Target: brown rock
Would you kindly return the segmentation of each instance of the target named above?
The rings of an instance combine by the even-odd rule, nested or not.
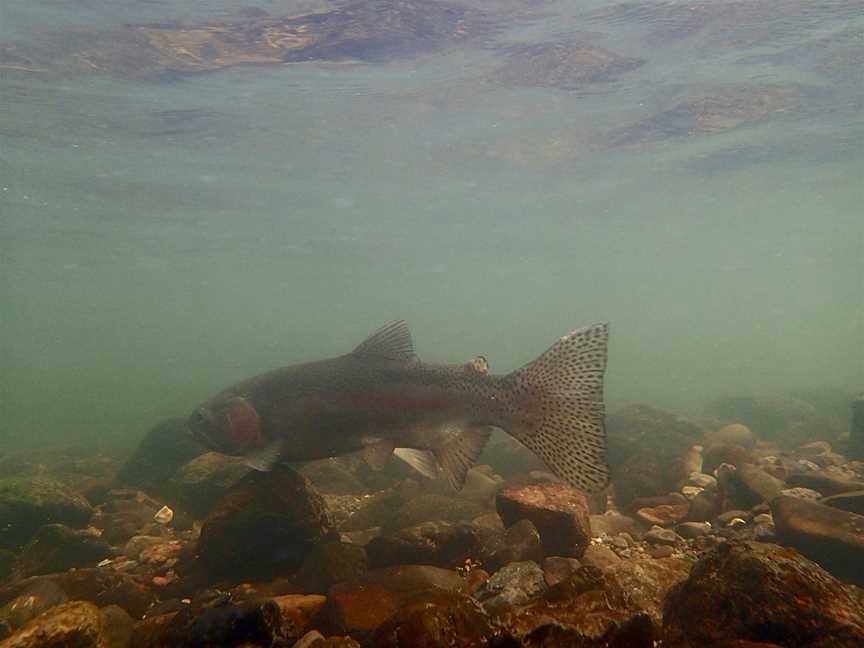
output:
[[[275,597],[272,599],[278,605],[283,619],[283,625],[289,625],[288,635],[293,636],[302,636],[312,628],[313,620],[326,602],[326,596],[313,594],[307,595],[289,594]]]
[[[450,568],[458,567],[467,559],[479,559],[483,551],[483,546],[502,533],[468,523],[452,523],[437,521],[424,523],[404,529],[395,534],[373,538],[366,547],[371,567],[378,568],[401,564],[424,564]]]
[[[592,566],[602,570],[605,570],[618,563],[622,560],[614,551],[607,546],[602,544],[593,544],[587,547],[581,559],[582,564],[588,566]]]
[[[847,493],[857,491],[864,490],[864,483],[828,473],[824,472],[809,472],[805,473],[796,473],[789,476],[787,480],[787,485],[793,487],[804,487],[818,492],[827,497],[843,493]]]
[[[568,580],[577,572],[581,565],[579,560],[572,558],[553,556],[544,559],[542,564],[545,581],[549,587]]]
[[[0,605],[4,604],[32,587],[44,582],[50,582],[67,595],[70,600],[78,600],[91,602],[98,606],[118,605],[135,617],[143,615],[153,602],[155,597],[143,578],[127,574],[95,568],[83,568],[60,573],[28,578],[0,588]]]
[[[360,579],[335,585],[329,590],[326,603],[321,612],[321,627],[333,633],[346,634],[359,637],[370,633],[388,619],[414,595],[422,591],[435,588],[453,592],[464,590],[466,583],[455,571],[429,566],[410,565],[372,570]]]
[[[371,637],[370,644],[380,648],[437,648],[441,646],[464,648],[484,646],[494,632],[487,615],[474,599],[463,594],[438,590],[428,590],[411,596],[399,610],[378,628]]]
[[[368,563],[366,551],[363,547],[353,544],[337,542],[329,542],[316,545],[306,557],[297,575],[297,580],[307,591],[321,593],[325,592],[333,585],[339,582],[352,580],[360,577],[368,571]]]
[[[103,648],[103,619],[98,608],[89,602],[74,601],[53,608],[40,615],[10,637],[0,643],[0,648]]]
[[[864,515],[864,490],[843,493],[823,498],[821,503],[829,506],[860,515]]]
[[[664,633],[669,646],[708,646],[720,641],[738,639],[772,642],[785,646],[806,646],[823,637],[830,636],[836,641],[835,646],[852,648],[864,644],[864,606],[848,589],[814,563],[792,550],[768,544],[748,541],[730,541],[705,554],[695,565],[689,578],[671,591],[665,600],[663,616]]]
[[[689,511],[689,503],[674,505],[660,505],[650,508],[640,508],[636,513],[636,518],[645,524],[667,527],[673,526],[686,518]]]
[[[590,542],[591,534],[588,505],[584,494],[570,486],[562,483],[514,483],[503,486],[496,498],[496,509],[507,527],[523,519],[531,521],[537,529],[547,555],[556,555],[580,557]]]
[[[781,496],[772,501],[772,511],[777,537],[780,543],[792,546],[839,578],[864,585],[864,516],[859,515],[814,502],[787,496]]]
[[[773,498],[777,497],[785,486],[783,482],[756,466],[751,464],[741,464],[735,472],[736,484],[735,503],[742,508],[749,508],[764,502],[770,502]]]
[[[703,453],[703,471],[705,474],[714,475],[714,471],[722,464],[729,464],[737,467],[749,463],[753,463],[754,459],[752,453],[739,445],[719,444],[707,448]]]

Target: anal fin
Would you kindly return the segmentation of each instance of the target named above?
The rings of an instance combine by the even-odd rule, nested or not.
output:
[[[464,484],[468,470],[475,464],[491,434],[491,428],[487,426],[472,426],[458,431],[442,444],[432,450],[449,482],[454,489],[460,490]]]

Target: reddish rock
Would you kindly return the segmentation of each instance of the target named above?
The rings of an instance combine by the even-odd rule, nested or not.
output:
[[[419,592],[431,589],[439,589],[452,592],[465,590],[466,581],[454,571],[430,566],[408,565],[403,566],[372,570],[360,579],[335,585],[328,592],[327,601],[320,614],[320,627],[334,634],[346,634],[359,637],[370,633],[396,613],[406,602]]]
[[[288,594],[272,598],[281,611],[283,627],[286,627],[286,633],[293,637],[303,635],[312,628],[314,619],[326,602],[326,596],[312,594],[308,595]]]
[[[832,637],[832,646],[847,648],[864,645],[864,605],[851,591],[818,566],[793,550],[769,544],[747,541],[729,541],[712,550],[696,563],[689,578],[671,591],[665,601],[663,615],[664,633],[667,646],[708,646],[720,641],[741,640],[772,642],[785,646],[810,646],[823,637]]]
[[[734,474],[735,480],[735,492],[733,496],[736,505],[746,509],[771,500],[779,495],[785,486],[783,482],[755,465],[749,464],[740,464]]]
[[[650,508],[640,508],[636,513],[636,518],[640,521],[647,525],[656,525],[664,527],[671,527],[686,519],[689,512],[689,503],[675,505],[663,504]]]
[[[371,567],[378,568],[401,564],[424,564],[450,568],[454,568],[460,565],[467,559],[478,559],[483,551],[483,546],[502,533],[468,523],[452,523],[440,521],[432,521],[403,529],[395,534],[373,538],[366,547]]]
[[[864,585],[864,516],[838,509],[822,504],[788,496],[781,496],[772,501],[772,512],[778,540],[781,544],[792,546],[839,578]]]
[[[496,509],[507,527],[523,519],[531,521],[538,530],[546,554],[580,557],[590,542],[591,533],[588,504],[586,497],[581,491],[562,483],[515,483],[507,485],[500,490],[496,498]]]
[[[430,590],[411,596],[400,609],[375,631],[369,643],[377,648],[438,648],[445,645],[454,648],[473,648],[487,645],[486,641],[494,634],[488,617],[479,604],[472,598],[463,594],[438,590]]]

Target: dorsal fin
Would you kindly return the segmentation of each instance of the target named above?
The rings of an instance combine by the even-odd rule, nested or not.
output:
[[[396,320],[386,324],[370,335],[367,339],[354,349],[353,353],[357,355],[394,360],[414,360],[416,357],[414,353],[412,340],[407,324],[404,320]]]

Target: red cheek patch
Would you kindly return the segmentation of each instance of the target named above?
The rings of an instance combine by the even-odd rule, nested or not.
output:
[[[261,445],[262,437],[260,422],[260,418],[256,410],[244,398],[234,397],[228,403],[228,409],[227,413],[232,439],[237,446],[244,449]]]

